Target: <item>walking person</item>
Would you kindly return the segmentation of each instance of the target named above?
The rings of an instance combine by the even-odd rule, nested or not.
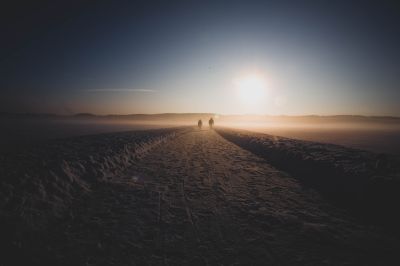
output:
[[[202,120],[200,120],[202,119],[198,120],[198,126],[201,131],[202,125]]]
[[[209,119],[209,125],[210,129],[212,129],[214,125],[214,121],[212,117]]]

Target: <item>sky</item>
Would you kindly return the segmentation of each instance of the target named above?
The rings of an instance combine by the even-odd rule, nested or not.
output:
[[[14,1],[1,9],[0,78],[0,112],[25,112],[71,114],[85,112],[100,114],[159,113],[201,112],[227,114],[312,115],[330,115],[343,114],[400,116],[400,26],[400,11],[395,2],[337,1],[289,1],[132,1]]]

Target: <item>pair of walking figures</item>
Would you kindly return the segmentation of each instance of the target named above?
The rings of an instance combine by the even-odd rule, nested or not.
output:
[[[213,118],[210,118],[208,122],[209,124],[210,129],[212,129],[214,125],[214,121]],[[203,123],[201,119],[198,121],[198,125],[199,129],[201,129],[203,124]]]

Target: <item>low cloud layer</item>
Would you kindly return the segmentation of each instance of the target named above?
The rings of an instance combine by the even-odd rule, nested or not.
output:
[[[154,92],[157,90],[147,89],[138,89],[120,88],[104,88],[100,89],[88,89],[84,91],[91,92],[136,92],[149,93]]]

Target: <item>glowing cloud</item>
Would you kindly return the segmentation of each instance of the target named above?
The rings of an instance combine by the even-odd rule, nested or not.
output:
[[[145,89],[138,89],[120,88],[105,88],[101,89],[88,89],[84,91],[91,92],[138,92],[149,93],[154,92],[157,90]]]

